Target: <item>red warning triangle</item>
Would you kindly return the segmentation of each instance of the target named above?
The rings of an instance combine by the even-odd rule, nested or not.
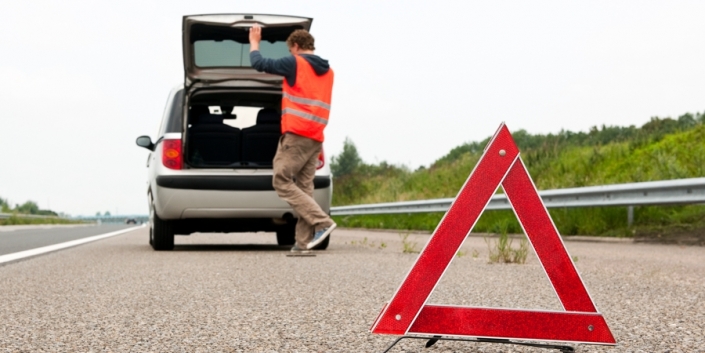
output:
[[[616,342],[602,315],[598,312],[579,275],[519,155],[519,151],[507,127],[502,124],[489,143],[475,168],[419,256],[416,262],[390,301],[383,309],[371,329],[371,333],[397,335],[427,335],[456,336],[587,343],[612,345]],[[501,185],[541,263],[565,311],[548,311],[465,307],[427,304],[428,299],[450,263],[500,185]]]

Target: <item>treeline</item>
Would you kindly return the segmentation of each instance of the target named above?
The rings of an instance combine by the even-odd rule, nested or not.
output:
[[[49,210],[44,210],[40,209],[36,202],[32,201],[27,201],[21,205],[16,203],[14,207],[11,207],[10,202],[6,199],[0,197],[0,213],[7,213],[28,214],[32,215],[53,216],[59,216],[56,212]]]
[[[632,148],[661,140],[666,135],[690,129],[698,125],[705,124],[705,112],[702,113],[686,113],[675,119],[669,117],[665,118],[653,117],[647,123],[640,127],[633,125],[627,127],[602,125],[601,127],[594,126],[587,132],[575,132],[563,130],[556,134],[549,134],[545,135],[539,134],[533,135],[523,130],[513,131],[512,135],[522,153],[530,152],[537,153],[547,156],[555,156],[563,149],[567,147],[586,146],[600,146],[612,143],[628,142]],[[457,159],[465,153],[481,153],[491,137],[487,138],[479,142],[470,142],[454,148],[445,156],[436,161],[433,165],[451,162]]]
[[[705,113],[686,113],[676,119],[653,117],[641,127],[631,126],[626,127],[614,126],[594,126],[587,132],[575,132],[563,130],[556,134],[539,134],[533,135],[523,130],[511,132],[522,153],[522,158],[529,168],[536,182],[548,168],[553,167],[562,155],[571,160],[569,153],[590,146],[588,161],[604,160],[607,153],[612,152],[607,146],[618,146],[625,158],[629,158],[629,153],[660,142],[668,135],[691,130],[705,124]],[[378,164],[369,164],[364,162],[359,155],[353,141],[347,137],[344,143],[343,151],[338,155],[332,157],[331,166],[336,182],[333,199],[335,205],[357,204],[366,195],[372,193],[379,195],[381,185],[372,185],[368,188],[363,185],[367,180],[375,184],[395,178],[401,178],[396,184],[413,181],[415,176],[420,176],[424,174],[442,173],[441,169],[464,160],[472,162],[480,157],[490,137],[478,142],[470,142],[457,147],[433,163],[429,168],[421,167],[414,172],[404,165],[393,165],[383,161]],[[586,186],[582,180],[554,185],[547,185],[543,188]],[[685,152],[697,156],[697,150],[702,147],[702,141],[693,141],[696,150],[684,148]],[[437,197],[453,196],[457,189],[454,183],[449,183],[451,195],[443,193]],[[385,196],[386,201],[397,201],[398,194]],[[638,177],[633,180],[623,180],[623,182],[648,181]],[[468,176],[461,173],[462,182]],[[432,185],[426,185],[421,188],[435,187]],[[562,164],[558,169],[567,169]],[[674,177],[665,175],[666,179]],[[647,161],[636,161],[640,163]]]
[[[513,136],[521,151],[521,156],[539,189],[549,189],[705,176],[705,113],[687,113],[675,119],[654,117],[640,127],[601,126],[592,128],[587,132],[562,131],[556,134],[530,134],[523,130],[513,131]],[[414,171],[404,166],[397,166],[386,163],[366,164],[359,156],[352,140],[346,139],[342,153],[333,157],[331,165],[335,178],[333,205],[343,205],[429,199],[455,196],[478,161],[490,137],[482,141],[466,143],[452,150],[427,168],[421,167]],[[582,209],[553,209],[551,213],[562,234],[624,235],[633,233],[635,229],[626,229],[626,208],[586,208]],[[687,227],[705,222],[703,206],[675,206],[671,207],[638,207],[635,212],[635,225],[647,227]],[[343,226],[433,230],[441,215],[437,214],[420,215],[392,215],[337,218]],[[494,211],[485,213],[476,226],[476,231],[495,231],[500,229],[521,232],[512,212]]]

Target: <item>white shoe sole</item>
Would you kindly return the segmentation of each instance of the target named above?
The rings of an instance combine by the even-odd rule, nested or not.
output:
[[[312,240],[311,242],[307,244],[307,249],[312,249],[316,246],[318,245],[326,239],[332,232],[337,226],[337,224],[333,223],[319,239],[315,241]]]

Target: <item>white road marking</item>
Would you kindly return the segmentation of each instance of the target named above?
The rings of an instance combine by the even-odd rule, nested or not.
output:
[[[111,237],[135,230],[143,227],[146,225],[140,225],[142,226],[133,227],[113,232],[89,237],[66,242],[42,247],[18,252],[10,254],[2,255],[0,257],[0,264],[38,255],[63,249]]]

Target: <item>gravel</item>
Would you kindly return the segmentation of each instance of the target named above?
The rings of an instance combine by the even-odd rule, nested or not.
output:
[[[415,261],[417,254],[403,254],[399,234],[337,229],[328,250],[311,257],[287,257],[288,248],[276,247],[274,234],[196,234],[189,237],[178,237],[175,252],[153,252],[147,243],[147,228],[116,237],[0,267],[0,352],[381,352],[395,337],[369,334],[369,327]],[[618,347],[580,346],[577,352],[705,352],[705,247],[620,243],[566,242],[568,248],[599,310],[603,313],[618,342]],[[533,253],[524,265],[487,264],[488,248],[483,238],[470,237],[431,297],[430,303],[531,308],[561,310],[560,304]],[[413,340],[400,343],[392,352],[550,352],[543,349],[506,345],[442,341],[425,350],[422,341]],[[429,235],[410,234],[407,240],[422,246]]]

